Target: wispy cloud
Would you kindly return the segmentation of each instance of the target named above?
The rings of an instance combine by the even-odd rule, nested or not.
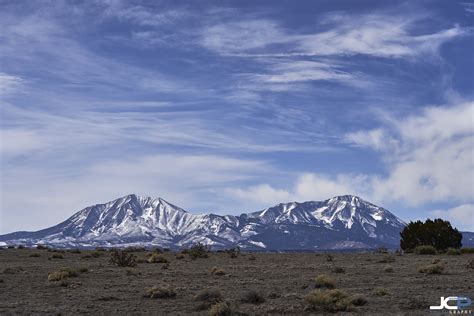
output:
[[[12,92],[17,91],[23,86],[24,82],[24,81],[21,77],[1,72],[0,73],[0,96],[5,95]]]
[[[203,34],[202,44],[209,49],[222,54],[244,54],[241,56],[270,56],[315,56],[348,55],[360,54],[381,57],[405,57],[436,53],[439,47],[445,42],[456,37],[466,34],[467,30],[457,26],[447,29],[420,35],[411,33],[410,28],[425,17],[416,15],[386,14],[382,13],[356,16],[347,14],[333,14],[321,20],[320,31],[312,33],[295,32],[287,30],[272,20],[254,20],[224,23],[206,28]]]
[[[467,12],[469,14],[474,14],[474,3],[471,3],[467,2],[465,3],[461,3],[461,4],[464,8],[465,12]]]
[[[365,69],[354,70],[354,64],[346,62],[350,56],[366,56],[379,58],[412,60],[421,58],[426,60],[439,57],[439,49],[445,43],[451,40],[471,33],[470,29],[456,25],[451,27],[420,34],[413,32],[416,25],[426,22],[427,16],[415,13],[407,15],[399,12],[382,12],[372,14],[358,15],[343,13],[334,13],[318,16],[313,27],[316,31],[300,30],[291,28],[271,19],[250,19],[211,24],[203,29],[200,43],[207,49],[223,56],[251,59],[256,63],[260,63],[259,72],[239,74],[251,84],[239,85],[239,89],[282,92],[283,91],[309,91],[314,85],[304,85],[318,81],[332,82],[360,90],[373,91],[381,90],[380,79],[369,75]]]

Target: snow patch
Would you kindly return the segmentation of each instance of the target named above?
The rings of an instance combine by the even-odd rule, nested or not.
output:
[[[253,241],[249,241],[249,243],[250,243],[257,246],[262,248],[266,248],[266,245],[262,242]]]

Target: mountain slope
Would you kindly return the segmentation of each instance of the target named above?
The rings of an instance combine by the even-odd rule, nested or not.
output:
[[[19,244],[32,245],[40,243],[51,244],[60,247],[79,247],[145,245],[175,248],[185,247],[197,242],[201,242],[217,248],[228,247],[236,245],[249,249],[274,250],[301,250],[367,248],[380,246],[397,247],[399,240],[399,233],[405,224],[389,211],[351,195],[335,197],[325,201],[312,201],[301,203],[283,203],[261,211],[237,216],[223,216],[212,214],[194,215],[160,198],[140,197],[132,194],[104,204],[100,204],[83,209],[56,226],[35,232],[18,232],[0,236],[0,244]]]

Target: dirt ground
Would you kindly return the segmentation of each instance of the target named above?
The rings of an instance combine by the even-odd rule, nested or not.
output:
[[[308,309],[305,297],[316,288],[315,277],[324,273],[334,279],[336,288],[345,291],[348,295],[361,294],[367,299],[366,305],[354,307],[350,312],[337,312],[382,315],[403,314],[438,315],[428,309],[430,305],[439,305],[440,297],[465,295],[474,299],[474,270],[467,268],[468,262],[474,259],[474,253],[455,256],[437,255],[362,253],[333,253],[333,261],[328,261],[328,255],[323,253],[242,253],[235,259],[224,253],[210,253],[208,258],[191,260],[187,254],[181,259],[176,259],[176,253],[167,252],[162,254],[169,262],[167,270],[164,263],[149,263],[145,261],[149,252],[134,252],[140,262],[133,268],[118,267],[109,264],[109,251],[82,251],[78,253],[65,252],[62,259],[51,257],[60,253],[34,249],[1,249],[0,254],[0,315],[19,314],[79,314],[84,313],[114,315],[120,314],[177,315],[207,315],[209,310],[197,310],[201,304],[194,296],[206,289],[218,289],[237,315],[286,314],[319,314],[327,312],[322,308]],[[173,298],[145,298],[146,289],[154,286],[171,287],[177,295]],[[48,274],[61,268],[88,269],[62,281],[48,281]],[[438,257],[446,268],[442,274],[425,274],[417,271],[418,267],[429,264]],[[265,301],[259,304],[241,302],[242,296],[252,289],[263,297]],[[213,267],[223,270],[219,276],[210,272]],[[334,267],[343,268],[344,272],[335,273]],[[99,257],[90,257],[93,253]]]

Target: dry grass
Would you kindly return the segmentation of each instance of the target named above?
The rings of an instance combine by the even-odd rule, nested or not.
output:
[[[378,296],[384,296],[389,294],[388,290],[384,288],[377,288],[373,290],[372,294]]]
[[[438,264],[429,264],[418,268],[418,272],[428,274],[442,274],[445,269],[445,265],[441,263],[436,263]]]
[[[220,303],[213,304],[210,309],[209,312],[209,316],[229,316],[233,315],[233,311],[232,310],[229,303],[225,302],[218,302]]]
[[[169,286],[153,286],[153,287],[146,289],[146,294],[145,292],[144,297],[151,298],[159,298],[164,299],[175,298],[177,294],[173,288]]]
[[[62,268],[56,271],[48,273],[48,281],[59,281],[72,277],[76,277],[79,275],[77,271],[73,269],[69,268]]]
[[[226,274],[224,270],[220,268],[214,266],[214,267],[211,268],[211,274],[219,276],[225,275]]]
[[[167,259],[163,256],[157,253],[152,253],[148,259],[148,263],[169,263],[169,260]]]
[[[350,296],[345,292],[341,290],[337,289],[323,290],[316,290],[312,292],[305,297],[306,304],[308,304],[306,309],[316,311],[321,310],[325,312],[333,312],[350,311],[354,311],[355,307],[366,304],[367,300],[363,296],[359,295],[355,296]]]
[[[331,289],[335,288],[335,282],[333,278],[327,275],[323,274],[320,274],[322,275],[318,275],[314,280],[315,280],[315,287],[318,288],[326,288]]]
[[[141,272],[140,272],[133,268],[126,268],[126,275],[131,276],[137,276],[141,275]]]

